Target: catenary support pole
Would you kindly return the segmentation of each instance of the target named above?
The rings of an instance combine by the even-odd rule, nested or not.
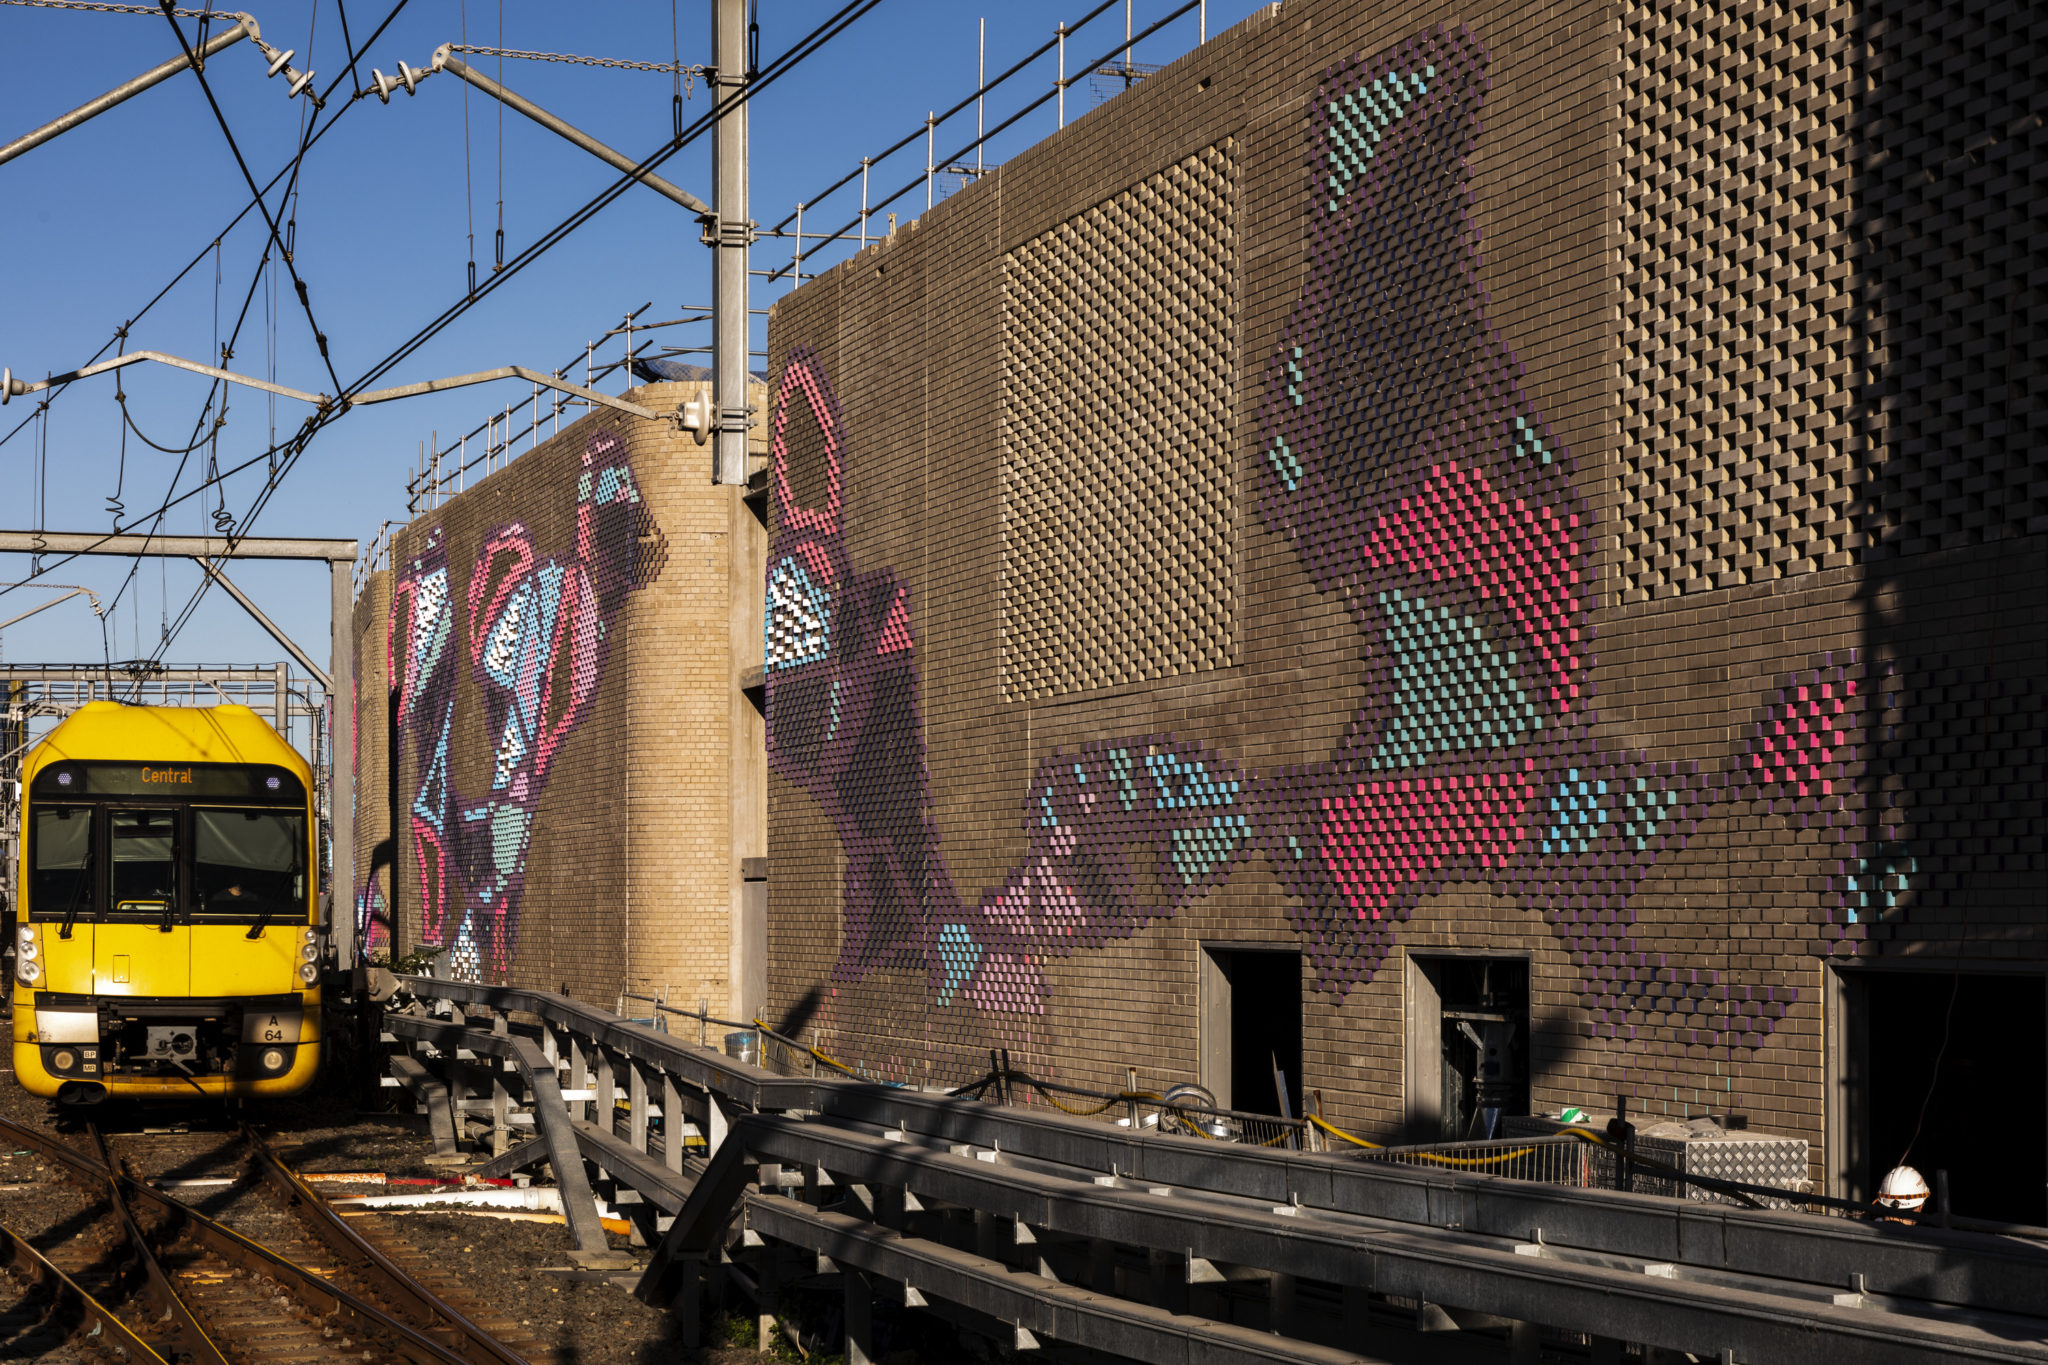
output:
[[[717,483],[745,485],[748,476],[746,450],[748,416],[749,288],[749,244],[753,226],[748,217],[747,106],[739,98],[748,78],[746,56],[746,0],[712,0],[713,91],[717,116],[713,153],[715,219],[714,322],[714,396],[718,410],[715,461]]]

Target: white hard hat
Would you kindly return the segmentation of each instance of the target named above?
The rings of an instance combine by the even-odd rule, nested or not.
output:
[[[1894,1168],[1886,1174],[1882,1182],[1877,1200],[1881,1204],[1908,1210],[1919,1210],[1931,1193],[1921,1174],[1914,1168],[1902,1165]]]

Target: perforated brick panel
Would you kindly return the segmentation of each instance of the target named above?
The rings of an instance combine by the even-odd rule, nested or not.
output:
[[[1854,544],[1850,410],[1849,169],[1845,135],[1851,118],[1850,9],[1816,3],[1747,10],[1704,5],[1635,3],[1623,9],[1623,444],[1620,564],[1624,602],[1729,586],[1846,564]]]
[[[2032,109],[2044,44],[2040,12],[2009,6],[1809,3],[1743,8],[1691,3],[1632,3],[1624,9],[1621,59],[1623,434],[1618,559],[1623,603],[1776,579],[1893,554],[1956,547],[2041,529],[2048,510],[2048,480],[2024,452],[2043,437],[2033,403],[2048,339],[2008,285],[2039,220],[2042,191],[2027,169],[2042,121]]]
[[[1235,489],[1230,460],[1237,311],[1234,146],[1227,140],[1185,159],[1030,241],[1006,258],[1001,438],[1004,520],[1001,575],[1003,696],[1013,702],[1221,667],[1233,659]]]

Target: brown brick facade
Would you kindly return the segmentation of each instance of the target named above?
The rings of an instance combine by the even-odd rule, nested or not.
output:
[[[580,420],[397,533],[390,570],[376,574],[356,605],[359,648],[358,876],[364,886],[395,809],[399,948],[443,947],[436,971],[568,992],[611,1008],[623,990],[665,996],[680,1008],[737,1011],[735,922],[749,840],[758,842],[758,777],[745,755],[760,743],[735,716],[736,682],[757,658],[760,525],[737,489],[713,484],[711,448],[669,425],[604,410]],[[701,384],[654,384],[630,392],[630,399],[662,412],[700,395]],[[376,894],[388,908],[393,886],[384,873]]]
[[[961,1081],[1004,1046],[1021,1067],[1079,1083],[1204,1079],[1204,948],[1283,945],[1303,952],[1303,1074],[1336,1121],[1379,1138],[1401,1131],[1436,1078],[1409,1035],[1416,953],[1488,952],[1529,962],[1532,1102],[1743,1114],[1847,1160],[1826,1085],[1842,1069],[1841,983],[1884,967],[2048,968],[2042,823],[2048,567],[2042,123],[2032,112],[2048,33],[2018,8],[1578,3],[1469,10],[1291,0],[1221,36],[777,304],[770,325],[780,479],[769,501],[770,1009],[809,1019],[824,1047],[894,1079]],[[1192,164],[1228,166],[1229,231],[1128,222],[1164,177]],[[1105,561],[1151,575],[1197,552],[1217,570],[1201,611],[1155,590],[1090,591]],[[1121,349],[1103,283],[1135,256],[1172,286],[1131,290]],[[1220,423],[1235,487],[1192,475]]]

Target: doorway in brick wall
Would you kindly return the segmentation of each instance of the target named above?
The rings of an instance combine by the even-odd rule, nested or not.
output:
[[[1302,958],[1296,950],[1237,945],[1204,945],[1201,989],[1203,1081],[1223,1106],[1252,1113],[1301,1115],[1302,1089]]]
[[[1843,1055],[1839,1055],[1846,1185],[1855,1197],[1874,1197],[1887,1170],[1909,1164],[1934,1188],[1938,1172],[1946,1172],[1951,1211],[1957,1216],[2040,1226],[2048,1222],[2048,976],[1984,971],[1871,970],[1842,973]]]
[[[1530,1112],[1529,960],[1524,956],[1489,954],[1410,955],[1407,991],[1407,1129],[1411,1142],[1475,1141],[1501,1136],[1501,1119]]]

